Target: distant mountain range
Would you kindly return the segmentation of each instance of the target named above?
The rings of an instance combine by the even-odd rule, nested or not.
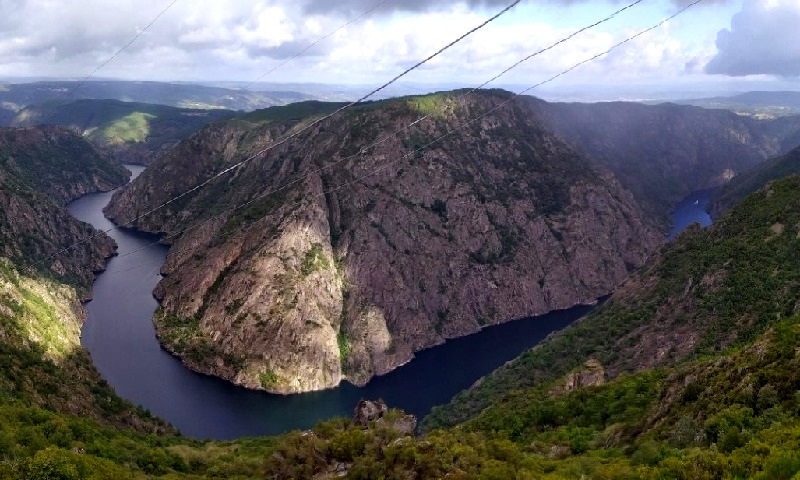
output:
[[[776,117],[800,114],[800,91],[753,91],[731,96],[680,100],[674,103],[697,106],[705,108],[727,109],[741,114],[764,117]]]
[[[49,100],[110,99],[131,102],[151,103],[182,108],[242,110],[246,111],[310,99],[310,96],[298,92],[286,91],[253,91],[185,83],[142,82],[132,81],[94,81],[86,82],[76,89],[80,84],[74,81],[42,81],[29,83],[0,83],[0,110],[16,112],[27,106],[42,103]],[[4,117],[8,118],[8,112],[0,112],[0,121]]]

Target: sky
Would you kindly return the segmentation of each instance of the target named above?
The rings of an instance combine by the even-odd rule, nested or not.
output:
[[[179,0],[129,47],[96,74],[98,78],[172,81],[305,83],[372,85],[385,81],[502,9],[510,0]],[[564,91],[626,91],[630,97],[641,91],[714,91],[718,89],[800,89],[800,0],[705,0],[681,16],[607,56],[574,70],[546,88]],[[154,19],[173,0],[0,0],[0,78],[41,77],[80,78],[90,73]],[[424,85],[478,85],[524,56],[620,8],[626,1],[525,0],[510,12],[403,80]],[[645,0],[633,8],[517,68],[498,81],[500,86],[533,84],[559,72],[675,12],[689,0]],[[354,22],[287,63],[306,46],[352,20]],[[354,21],[368,9],[372,12]]]

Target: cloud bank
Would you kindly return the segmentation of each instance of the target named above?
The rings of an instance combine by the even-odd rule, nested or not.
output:
[[[742,11],[736,14],[732,19],[730,28],[722,30],[718,33],[716,44],[718,52],[706,66],[705,71],[712,74],[722,74],[732,76],[740,76],[764,74],[785,77],[800,77],[800,0],[745,0]]]
[[[508,5],[513,0],[438,0],[434,1],[428,0],[387,0],[382,3],[377,0],[340,0],[336,1],[326,0],[303,0],[305,12],[317,14],[322,13],[336,13],[360,11],[365,11],[378,5],[377,10],[381,12],[400,11],[420,12],[446,9],[454,5],[464,4],[471,8],[484,7],[498,7]]]
[[[480,23],[512,0],[387,0],[380,11],[358,21],[304,52],[303,48],[375,4],[375,0],[248,0],[185,0],[179,2],[113,62],[99,72],[98,77],[155,80],[250,81],[260,78],[267,82],[318,82],[367,85],[385,80]],[[50,0],[0,0],[0,77],[83,77],[117,50],[158,13],[168,0],[147,3],[140,0],[86,0],[73,4]],[[413,83],[477,85],[514,62],[620,7],[622,1],[592,2],[584,0],[527,0],[499,21],[476,33],[408,78]],[[727,25],[730,13],[708,30],[707,19],[702,20],[706,33],[702,39],[685,31],[688,15],[629,44],[610,55],[560,78],[558,84],[569,82],[590,84],[644,81],[671,83],[686,72],[686,63],[704,65],[713,51],[713,32]],[[646,1],[608,24],[584,33],[511,72],[501,83],[531,85],[599,52],[674,10],[679,0]],[[272,70],[284,60],[301,52],[302,56]],[[702,15],[708,10],[698,9],[689,15]]]

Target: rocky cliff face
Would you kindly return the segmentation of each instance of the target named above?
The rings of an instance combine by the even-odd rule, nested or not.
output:
[[[79,286],[83,297],[87,295],[95,272],[104,269],[104,259],[113,254],[114,242],[106,236],[99,236],[73,249],[67,254],[51,258],[58,251],[96,233],[91,227],[74,219],[62,206],[69,201],[87,193],[111,189],[124,183],[128,177],[127,171],[119,165],[100,155],[86,142],[74,134],[62,128],[18,128],[0,129],[0,256],[14,260],[17,265],[28,265],[68,283]]]
[[[713,216],[719,216],[748,195],[758,190],[771,181],[792,175],[800,174],[800,146],[784,155],[773,158],[738,176],[715,193],[710,210]]]
[[[690,228],[652,257],[648,264],[633,275],[598,309],[492,373],[471,389],[456,396],[450,405],[437,409],[425,420],[428,428],[453,424],[478,414],[488,406],[503,404],[503,398],[527,388],[537,388],[578,369],[589,360],[600,361],[607,381],[626,374],[677,365],[693,358],[708,358],[747,344],[782,320],[800,315],[800,257],[796,254],[800,243],[800,177],[794,176],[771,183],[730,210],[708,229]],[[751,370],[738,370],[737,378],[745,382]],[[735,381],[724,388],[733,388]]]
[[[232,174],[136,223],[137,229],[178,235],[163,270],[166,276],[155,292],[163,305],[156,322],[162,343],[193,368],[249,387],[284,393],[335,387],[343,378],[361,384],[412,359],[414,352],[495,323],[593,301],[612,290],[658,246],[662,239],[612,175],[593,169],[584,159],[544,129],[522,104],[516,101],[420,153],[414,150],[503,101],[507,94],[493,91],[464,100],[454,93],[371,104],[353,111],[249,163]],[[298,122],[269,120],[253,123],[240,120],[204,130],[161,159],[113,199],[106,214],[122,224],[294,128]],[[423,111],[432,117],[358,156],[361,148],[413,121]],[[224,210],[290,183],[290,187],[264,196],[234,214]]]
[[[547,125],[563,139],[603,167],[611,170],[625,187],[631,191],[645,208],[663,221],[677,202],[693,191],[722,185],[735,176],[757,165],[770,157],[784,152],[800,144],[800,124],[797,117],[787,117],[769,120],[760,120],[726,111],[671,104],[649,105],[626,102],[587,104],[548,103],[532,98],[530,104],[533,111],[544,119]]]

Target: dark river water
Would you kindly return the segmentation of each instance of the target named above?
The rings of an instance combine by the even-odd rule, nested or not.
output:
[[[703,228],[711,225],[712,219],[707,210],[709,204],[714,190],[705,190],[692,193],[678,204],[673,211],[672,216],[673,226],[669,234],[669,240],[675,237],[693,223],[699,223]]]
[[[468,387],[478,379],[536,344],[551,332],[561,329],[591,310],[588,305],[499,325],[418,353],[413,361],[361,388],[345,383],[337,388],[321,392],[284,396],[244,389],[215,378],[192,372],[159,347],[151,319],[157,304],[151,293],[160,278],[159,271],[167,252],[164,246],[152,246],[132,255],[123,255],[147,246],[154,238],[121,229],[109,233],[117,242],[120,256],[110,260],[106,272],[98,276],[93,287],[93,300],[87,305],[88,317],[82,331],[82,344],[90,353],[96,367],[118,394],[170,422],[186,435],[198,438],[230,439],[238,437],[280,433],[310,427],[319,421],[336,416],[349,416],[360,398],[383,398],[388,404],[419,416],[425,415],[433,406],[445,403],[455,394]],[[103,230],[114,226],[102,215],[102,209],[109,201],[111,192],[86,196],[69,204],[69,211],[77,218]],[[699,211],[692,200],[678,220],[683,222]],[[142,167],[128,166],[135,176],[142,172]]]

